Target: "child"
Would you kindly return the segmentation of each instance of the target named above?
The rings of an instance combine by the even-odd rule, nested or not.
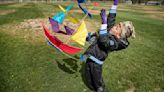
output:
[[[134,28],[132,24],[132,22],[128,21],[119,23],[118,25],[115,25],[116,9],[118,4],[118,0],[114,0],[114,4],[111,8],[109,12],[108,18],[106,20],[106,14],[104,9],[102,9],[100,14],[102,19],[102,24],[100,30],[98,34],[99,34],[98,37],[96,33],[91,36],[91,38],[95,38],[95,39],[91,45],[88,48],[84,54],[85,55],[88,57],[86,61],[85,70],[85,75],[86,81],[88,85],[87,86],[94,92],[108,92],[108,91],[103,81],[102,74],[102,66],[105,60],[110,52],[119,50],[124,49],[128,47],[129,43],[127,39],[128,38],[132,36],[133,37],[135,37],[134,32]],[[87,38],[88,41],[91,40]]]

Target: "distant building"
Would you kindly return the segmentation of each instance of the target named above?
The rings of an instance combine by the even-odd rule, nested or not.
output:
[[[132,1],[130,0],[126,0],[126,4],[131,5],[132,3]]]
[[[162,5],[162,2],[160,1],[149,1],[145,4],[148,5]]]

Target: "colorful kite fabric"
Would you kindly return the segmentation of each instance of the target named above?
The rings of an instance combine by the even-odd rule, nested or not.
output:
[[[77,0],[79,4],[80,3],[85,3],[87,1],[83,0]]]
[[[95,2],[94,5],[95,6],[99,6],[99,3]]]
[[[64,12],[66,12],[66,10],[60,5],[57,6]]]
[[[79,20],[76,18],[74,18],[68,15],[66,15],[66,18],[70,20],[72,23],[77,24],[79,23]]]
[[[64,12],[60,12],[52,18],[54,20],[61,24],[62,24],[65,18],[65,13]]]
[[[67,45],[68,44],[65,44],[56,37],[55,36],[51,36],[47,28],[43,25],[44,32],[47,39],[50,43],[51,45],[55,46],[55,49],[56,47],[59,51],[64,52],[68,54],[75,54],[81,51],[83,49],[75,47]]]
[[[74,18],[68,15],[66,15],[66,19],[67,18],[72,22],[76,24],[80,23],[78,22],[80,21],[76,18]],[[66,12],[69,8],[69,6],[68,6],[66,11],[60,4],[59,7],[63,12]]]
[[[63,11],[63,12],[68,13],[68,12],[73,6],[73,4],[71,4],[65,9],[60,5],[57,6]]]
[[[49,20],[52,27],[52,30],[55,32],[59,32],[60,31],[58,22],[57,22],[51,18],[49,16]]]
[[[47,42],[50,46],[54,47],[57,51],[63,52],[59,49],[60,48],[55,47],[48,39]]]
[[[67,35],[72,35],[74,32],[74,30],[67,26],[64,26],[64,27],[66,31]]]
[[[78,3],[79,8],[86,14],[88,14],[88,15],[91,19],[92,17],[91,13],[89,13],[85,8],[81,8],[83,7],[79,4],[81,3]]]
[[[66,9],[66,13],[68,13],[68,12],[73,6],[73,4],[70,4]]]
[[[61,24],[62,24],[64,20],[66,15],[65,12],[67,13],[73,6],[73,4],[72,4],[68,6],[66,10],[65,9],[60,7],[63,11],[64,9],[64,12],[60,12],[53,17],[52,19],[56,21]]]
[[[70,38],[81,45],[83,45],[84,47],[86,40],[86,38],[88,33],[85,22],[83,20],[80,26],[77,30],[76,33]]]

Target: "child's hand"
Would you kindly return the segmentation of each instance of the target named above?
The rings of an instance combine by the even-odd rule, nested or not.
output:
[[[102,20],[102,24],[107,24],[106,16],[106,12],[105,9],[102,9],[100,15]]]
[[[120,0],[114,0],[114,5],[118,5],[119,1]]]

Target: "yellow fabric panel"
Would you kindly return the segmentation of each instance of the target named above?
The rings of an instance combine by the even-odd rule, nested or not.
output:
[[[86,36],[87,38],[88,33],[85,22],[83,20],[81,24],[79,27],[76,32],[71,38],[73,40],[81,45],[83,45],[84,47],[86,40]]]
[[[78,24],[79,22],[79,20],[68,15],[66,15],[67,20],[68,19],[73,23]]]
[[[66,12],[66,10],[60,5],[57,6],[64,12]]]

